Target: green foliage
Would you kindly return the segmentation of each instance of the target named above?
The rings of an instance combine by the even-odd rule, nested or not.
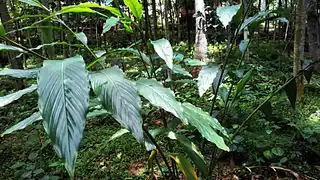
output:
[[[0,51],[12,51],[25,52],[24,50],[18,47],[13,46],[9,45],[1,44],[0,42]]]
[[[113,27],[118,24],[119,20],[119,18],[111,17],[107,19],[103,26],[103,32],[101,33],[105,33],[107,32]]]
[[[142,142],[143,140],[142,119],[140,114],[141,104],[140,97],[138,96],[138,92],[133,82],[125,79],[122,71],[115,67],[113,67],[108,69],[95,73],[90,74],[90,80],[93,88],[101,103],[107,111],[111,112],[114,118],[131,132],[134,133],[133,134],[139,142]]]
[[[199,74],[198,81],[198,89],[200,97],[210,88],[215,80],[215,79],[219,79],[219,76],[217,76],[219,72],[219,66],[215,66],[211,67],[206,66],[202,68]]]
[[[6,32],[2,23],[0,23],[0,37],[4,37],[6,34]]]
[[[83,44],[87,45],[88,41],[88,40],[86,36],[83,32],[78,33],[76,35],[76,39],[83,43]]]
[[[141,20],[142,16],[142,11],[143,13],[142,8],[143,8],[142,5],[138,0],[124,0],[125,5],[128,7],[129,7],[130,10],[137,19],[138,21]]]
[[[177,164],[179,168],[183,173],[185,176],[187,180],[197,180],[198,178],[194,169],[192,166],[192,165],[188,160],[187,158],[179,154],[180,155],[172,156],[171,157]]]
[[[226,136],[227,136],[227,134],[223,127],[220,124],[217,119],[213,118],[207,113],[189,103],[184,103],[182,104],[183,110],[183,114],[182,118],[184,119],[192,125],[196,127],[197,129],[202,135],[205,138],[209,141],[217,145],[217,147],[223,150],[228,151],[229,151],[229,148],[225,143],[222,137],[218,135],[214,130],[218,130]]]
[[[160,107],[176,116],[176,117],[180,118],[183,110],[180,103],[176,101],[174,93],[169,89],[163,87],[160,83],[155,80],[151,79],[141,79],[136,82],[136,83],[140,95],[149,100],[151,104],[157,107]],[[184,123],[184,124],[188,124],[188,121],[186,119],[182,119]]]
[[[44,127],[54,144],[55,150],[60,157],[64,159],[66,168],[71,177],[73,177],[78,148],[81,140],[85,124],[85,116],[88,108],[89,88],[89,82],[83,59],[81,56],[77,56],[63,60],[45,60],[43,66],[40,70],[38,81],[39,103],[40,111],[44,121]]]
[[[156,52],[160,57],[161,58],[165,61],[167,66],[171,69],[173,68],[173,51],[171,45],[169,41],[165,39],[158,39],[160,40],[152,41],[151,40],[152,45],[153,45]]]
[[[226,28],[232,20],[232,19],[237,13],[241,6],[241,4],[239,4],[237,5],[228,6],[222,7],[218,7],[217,10],[217,16],[218,16],[220,21],[223,25]]]

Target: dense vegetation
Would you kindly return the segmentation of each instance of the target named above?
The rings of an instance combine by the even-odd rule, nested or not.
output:
[[[243,1],[239,2],[156,0],[110,0],[93,2],[34,0],[0,0],[0,134],[1,179],[199,179],[320,179],[320,73],[320,24],[319,5],[316,0]]]

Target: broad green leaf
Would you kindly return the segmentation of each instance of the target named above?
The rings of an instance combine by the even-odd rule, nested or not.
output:
[[[18,99],[24,95],[28,93],[30,93],[37,89],[37,85],[34,84],[29,87],[22,90],[20,90],[14,93],[4,96],[0,97],[0,107],[2,107],[9,104]]]
[[[225,130],[220,124],[217,119],[211,117],[208,113],[203,111],[199,108],[189,103],[184,103],[182,104],[183,110],[183,116],[181,116],[181,119],[186,119],[186,121],[190,123],[193,126],[197,128],[197,129],[201,134],[201,135],[209,141],[217,145],[217,147],[223,150],[228,151],[229,151],[229,149],[226,145],[222,137],[218,135],[215,131],[215,130],[219,130],[220,132],[226,136],[227,136],[227,134]]]
[[[180,117],[183,110],[180,103],[176,101],[174,93],[169,89],[163,87],[162,84],[157,81],[153,79],[141,79],[136,82],[138,88],[139,94],[143,96],[145,98],[150,101],[151,104],[157,107],[163,108],[165,110],[171,113],[175,116],[179,118]],[[182,119],[184,124],[188,124],[188,121],[184,119]]]
[[[89,119],[99,116],[107,114],[109,114],[109,112],[104,109],[99,109],[101,110],[94,110],[88,113],[87,112],[86,118]]]
[[[26,52],[22,49],[21,48],[9,45],[1,44],[0,42],[0,51],[4,51],[2,50],[7,51],[17,51],[25,53]]]
[[[185,176],[187,180],[198,180],[197,174],[196,173],[193,167],[192,166],[192,165],[187,158],[179,154],[180,155],[174,156],[176,157],[172,156],[170,157],[175,161],[179,168]]]
[[[293,109],[295,109],[296,102],[297,96],[297,90],[296,79],[294,79],[290,81],[290,83],[285,86],[284,89],[289,100]]]
[[[201,61],[197,59],[186,58],[185,60],[184,60],[186,65],[191,66],[202,66],[206,65],[206,63]]]
[[[124,0],[124,4],[128,7],[129,7],[129,8],[132,13],[137,19],[137,20],[141,20],[142,16],[142,14],[143,10],[142,12],[143,7],[141,3],[137,0]]]
[[[143,142],[142,118],[140,113],[141,109],[141,101],[139,96],[138,91],[134,83],[124,78],[124,73],[120,69],[116,67],[112,67],[102,71],[95,73],[90,74],[90,79],[93,89],[95,93],[98,97],[101,103],[106,110],[112,113],[113,117],[133,134],[139,142]]]
[[[170,131],[167,136],[171,139],[178,140],[179,143],[183,146],[184,150],[188,155],[193,162],[194,162],[196,166],[203,174],[205,177],[208,173],[208,170],[204,160],[204,158],[203,156],[194,143],[189,140],[188,138],[183,135],[174,133],[175,132]]]
[[[156,52],[160,57],[161,58],[165,61],[167,66],[171,69],[172,69],[173,65],[173,51],[170,42],[166,39],[163,38],[155,41],[151,41],[151,42],[153,45]]]
[[[249,39],[245,39],[247,40],[241,40],[240,45],[239,43],[239,48],[242,53],[244,53],[246,50],[249,43]]]
[[[86,36],[83,32],[78,33],[76,35],[76,39],[83,43],[83,44],[87,45],[88,41],[88,40]]]
[[[252,75],[253,69],[252,69],[246,73],[241,80],[237,83],[235,96],[234,99],[236,99],[240,93],[241,93],[245,86],[252,77]]]
[[[34,78],[38,77],[38,75],[39,69],[23,69],[25,70],[19,69],[10,69],[6,68],[1,71],[0,72],[0,76],[9,76],[17,78]]]
[[[214,80],[217,76],[219,71],[219,66],[212,66],[214,67],[204,66],[199,73],[198,79],[198,89],[200,97],[211,87]]]
[[[241,31],[246,27],[250,25],[252,23],[256,22],[260,20],[271,12],[272,11],[268,11],[268,10],[266,11],[262,11],[252,17],[250,17],[246,19],[245,20],[241,25],[239,31]]]
[[[37,121],[42,120],[42,118],[39,112],[36,112],[34,113],[29,117],[21,121],[15,125],[11,127],[2,133],[1,136],[2,138],[5,135],[10,134],[15,131],[21,130],[28,126]]]
[[[218,16],[220,21],[223,25],[226,28],[228,25],[232,20],[232,19],[237,13],[241,6],[241,4],[236,5],[222,7],[218,7],[217,10],[217,16]]]
[[[174,64],[172,70],[173,73],[180,74],[186,76],[192,77],[192,76],[189,72],[179,65]]]
[[[37,0],[18,0],[21,2],[28,4],[28,5],[36,7],[43,8],[43,5]]]
[[[87,3],[82,3],[72,7],[85,8],[97,8],[104,9],[109,11],[116,16],[121,16],[121,14],[119,10],[119,9],[109,6],[102,6],[96,3],[92,2],[85,2]],[[102,15],[105,17],[103,14],[99,13],[97,14]]]
[[[107,19],[103,26],[103,32],[101,33],[105,33],[107,32],[114,26],[118,24],[119,20],[119,18],[111,17]]]
[[[88,75],[85,69],[85,64],[83,58],[80,56],[76,56],[63,60],[45,60],[39,74],[38,81],[39,104],[39,108],[44,121],[44,127],[50,138],[54,144],[54,147],[57,153],[65,162],[65,166],[70,176],[73,177],[78,148],[82,137],[85,124],[86,113],[88,108],[89,90],[89,84]]]
[[[184,55],[179,53],[178,53],[174,55],[173,60],[178,61],[183,61],[184,57]]]
[[[108,139],[107,143],[117,138],[118,138],[127,133],[131,131],[128,130],[126,129],[122,129],[118,131],[114,134]]]
[[[1,22],[0,24],[0,37],[4,37],[6,34],[6,32],[3,25],[2,24]]]

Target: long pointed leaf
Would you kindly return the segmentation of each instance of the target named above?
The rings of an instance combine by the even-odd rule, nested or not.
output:
[[[95,73],[90,74],[90,79],[93,89],[98,96],[101,103],[106,110],[112,113],[113,117],[133,134],[139,142],[143,142],[142,118],[140,113],[141,109],[141,102],[136,86],[130,81],[125,79],[123,73],[118,67],[113,67],[108,69]]]
[[[198,178],[194,169],[191,164],[187,158],[179,154],[180,155],[174,156],[176,157],[171,156],[171,157],[177,164],[179,168],[183,173],[185,176],[187,180],[198,180]]]
[[[202,135],[205,138],[209,141],[217,145],[217,147],[223,150],[228,151],[229,151],[229,149],[226,145],[222,137],[218,135],[214,130],[218,130],[226,136],[227,136],[227,134],[223,127],[220,124],[217,119],[213,118],[207,113],[189,103],[184,103],[182,104],[183,110],[183,115],[180,119],[187,119],[188,122],[192,125],[197,128],[197,129]]]
[[[3,136],[11,133],[18,130],[21,130],[28,126],[37,121],[42,120],[42,118],[39,112],[36,112],[34,113],[29,117],[21,121],[15,125],[4,131],[1,135],[2,138]]]
[[[24,95],[28,93],[30,93],[36,90],[37,89],[37,85],[33,84],[33,85],[29,87],[22,90],[20,90],[14,93],[1,97],[0,98],[0,107],[2,107],[9,104],[14,101],[20,98]]]
[[[133,15],[138,19],[136,20],[140,20],[142,17],[142,8],[143,8],[141,3],[137,0],[124,0],[125,5],[128,6]]]
[[[1,71],[0,72],[0,76],[3,76],[4,75],[13,77],[18,78],[36,78],[38,75],[39,69],[24,69],[26,70],[18,69],[10,69],[6,68]]]
[[[1,44],[0,42],[0,51],[4,51],[2,50],[7,51],[16,51],[25,53],[26,52],[22,49],[21,48],[9,45]]]
[[[168,40],[163,38],[155,41],[151,41],[151,42],[153,45],[156,52],[160,57],[161,58],[165,61],[167,66],[171,69],[173,68],[173,50],[171,45],[169,41]]]
[[[80,55],[63,60],[48,60],[44,61],[43,66],[40,70],[38,81],[39,103],[40,111],[44,121],[44,126],[46,131],[54,144],[54,147],[58,155],[64,159],[66,168],[70,176],[73,176],[77,154],[77,151],[82,137],[85,124],[85,118],[88,107],[89,89],[89,84],[88,75],[85,69],[85,64],[83,59]]]

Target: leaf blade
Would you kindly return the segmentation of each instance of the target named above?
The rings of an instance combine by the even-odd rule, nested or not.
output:
[[[20,98],[24,95],[28,93],[30,93],[36,90],[37,89],[37,85],[34,84],[29,87],[22,90],[20,90],[14,93],[4,96],[0,97],[0,107],[2,107],[7,105]]]

